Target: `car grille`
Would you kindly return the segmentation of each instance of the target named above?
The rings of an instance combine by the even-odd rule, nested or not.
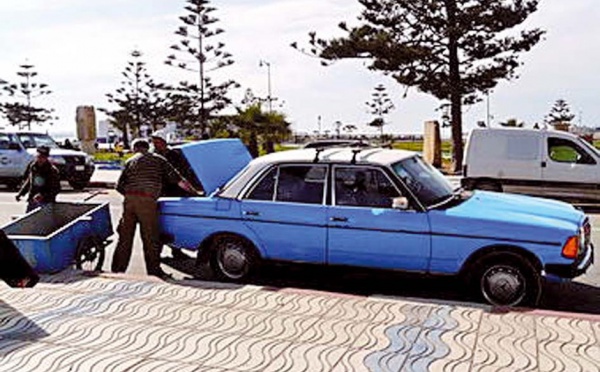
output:
[[[81,156],[63,156],[67,165],[85,165],[85,158]]]

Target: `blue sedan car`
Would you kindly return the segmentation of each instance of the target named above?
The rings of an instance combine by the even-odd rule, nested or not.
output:
[[[303,149],[280,152],[253,159],[239,140],[223,139],[184,145],[180,148],[207,192],[207,197],[160,199],[162,235],[171,247],[199,251],[198,261],[209,260],[216,274],[223,280],[241,281],[253,274],[264,260],[364,267],[445,275],[461,275],[479,296],[495,305],[535,305],[540,297],[544,275],[572,278],[585,272],[593,260],[590,223],[585,214],[566,203],[530,197],[481,191],[466,192],[452,187],[443,175],[413,152],[379,148],[349,148]]]

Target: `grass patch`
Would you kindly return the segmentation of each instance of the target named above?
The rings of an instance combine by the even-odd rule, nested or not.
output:
[[[129,158],[134,155],[131,153],[124,154],[120,157],[119,154],[115,152],[98,152],[94,154],[94,161],[101,162],[123,162]]]
[[[395,149],[411,151],[419,152],[423,152],[423,141],[404,141],[400,142],[393,142],[393,148]],[[450,153],[452,149],[452,144],[449,140],[447,141],[442,141],[442,153]]]

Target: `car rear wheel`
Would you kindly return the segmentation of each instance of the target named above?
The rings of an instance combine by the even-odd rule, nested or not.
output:
[[[475,275],[472,276],[472,282],[474,289],[480,298],[493,305],[500,306],[536,306],[539,301],[542,286],[540,273],[527,259],[517,254],[506,252],[508,253],[496,253],[485,257],[475,265]]]
[[[212,243],[212,248],[211,267],[217,278],[222,280],[238,282],[246,280],[252,276],[257,270],[259,262],[259,258],[255,251],[249,242],[239,237],[231,235],[223,235],[215,238]]]

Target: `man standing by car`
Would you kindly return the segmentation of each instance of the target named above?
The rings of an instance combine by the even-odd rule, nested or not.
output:
[[[50,148],[46,146],[41,146],[37,148],[37,154],[36,159],[32,160],[28,165],[25,172],[25,182],[16,196],[16,200],[20,201],[21,197],[28,194],[28,203],[26,212],[56,201],[56,197],[60,190],[60,174],[58,170],[49,160]]]
[[[164,133],[160,131],[155,131],[151,136],[152,143],[154,148],[154,152],[162,156],[187,180],[193,180],[195,176],[191,172],[188,164],[181,154],[169,147]],[[188,192],[173,184],[167,184],[163,189],[161,196],[181,197],[192,196],[196,196],[198,193],[191,194]],[[189,258],[189,257],[179,249],[172,248],[172,258],[178,260],[183,260]]]
[[[164,157],[149,152],[149,143],[142,139],[136,139],[131,146],[136,154],[126,162],[123,170],[117,182],[116,190],[124,196],[123,213],[118,226],[119,239],[114,254],[111,268],[113,272],[121,273],[126,271],[131,257],[133,241],[136,227],[139,221],[141,232],[146,269],[148,274],[165,279],[169,277],[160,267],[160,245],[158,221],[158,205],[157,200],[162,192],[164,182],[174,184],[191,193],[197,193],[193,186],[178,173],[168,162]]]

